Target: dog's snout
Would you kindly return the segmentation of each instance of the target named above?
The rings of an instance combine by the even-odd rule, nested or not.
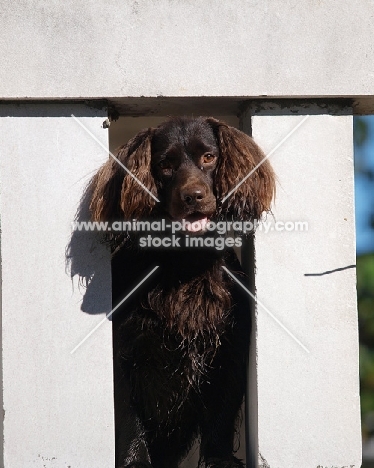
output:
[[[184,202],[188,205],[194,205],[198,203],[203,201],[205,197],[205,193],[200,189],[198,189],[194,188],[196,189],[183,190],[181,193],[181,197],[183,202]]]

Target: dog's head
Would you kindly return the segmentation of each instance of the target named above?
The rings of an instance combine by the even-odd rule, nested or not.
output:
[[[200,118],[173,118],[152,129],[143,130],[118,150],[116,160],[111,157],[98,172],[91,183],[92,197],[90,206],[93,220],[97,221],[142,219],[157,216],[180,221],[185,219],[189,230],[193,231],[192,223],[196,221],[203,227],[209,219],[235,219],[243,221],[260,219],[263,212],[269,211],[275,188],[275,179],[273,171],[264,154],[252,139],[241,131],[213,118],[198,117]]]

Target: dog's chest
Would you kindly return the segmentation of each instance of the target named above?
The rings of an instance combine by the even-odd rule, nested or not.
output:
[[[130,381],[133,400],[143,413],[145,417],[151,414],[154,421],[162,421],[170,423],[170,418],[179,418],[182,411],[189,411],[196,407],[197,403],[201,398],[203,387],[209,383],[211,377],[212,365],[214,359],[220,351],[220,347],[201,338],[189,343],[164,328],[162,322],[137,313],[130,317],[121,326],[121,357],[126,376]]]

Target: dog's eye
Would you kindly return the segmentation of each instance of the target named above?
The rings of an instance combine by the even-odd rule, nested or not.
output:
[[[205,153],[207,154],[204,154],[202,159],[204,164],[209,164],[215,161],[216,158],[217,157],[210,153]]]

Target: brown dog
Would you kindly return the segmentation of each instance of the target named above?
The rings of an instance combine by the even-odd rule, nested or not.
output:
[[[244,397],[246,382],[246,358],[249,344],[250,324],[250,310],[249,299],[239,286],[228,277],[222,266],[239,273],[240,266],[232,249],[206,246],[208,237],[216,243],[219,236],[208,231],[209,222],[222,220],[253,221],[261,218],[262,213],[269,210],[275,187],[274,175],[268,160],[261,163],[265,156],[252,139],[240,131],[212,118],[172,118],[156,128],[142,131],[119,150],[117,156],[119,162],[111,158],[98,172],[91,182],[91,210],[93,221],[164,220],[183,224],[178,244],[170,249],[165,240],[170,232],[157,233],[165,247],[154,248],[145,233],[126,232],[119,235],[110,235],[114,253],[112,261],[113,305],[118,304],[155,266],[159,267],[148,280],[130,296],[113,316],[115,361],[116,449],[116,466],[122,468],[137,467],[176,468],[196,438],[200,438],[200,464],[210,468],[237,468],[245,465],[233,455],[233,443],[237,416]],[[202,248],[190,247],[187,241],[196,236],[200,237]],[[224,197],[244,179],[233,194],[223,201]],[[251,177],[244,178],[258,165]],[[137,178],[126,172],[122,165]]]

